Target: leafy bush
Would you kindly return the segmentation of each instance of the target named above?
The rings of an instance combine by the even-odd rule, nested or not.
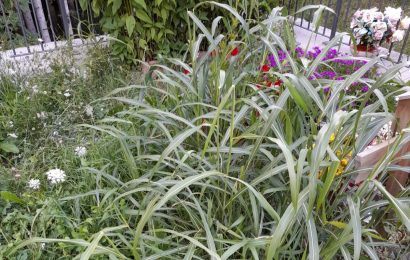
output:
[[[17,206],[12,209],[9,218],[1,223],[21,223],[6,225],[7,241],[18,241],[0,250],[7,257],[30,255],[46,258],[80,256],[85,259],[93,257],[125,259],[194,258],[227,259],[231,258],[254,259],[329,259],[368,256],[376,260],[379,247],[390,250],[398,257],[407,250],[405,244],[387,242],[375,229],[384,226],[395,227],[399,230],[410,230],[408,190],[404,190],[396,199],[383,188],[388,172],[395,169],[394,155],[410,137],[408,128],[402,131],[384,160],[373,168],[368,179],[356,187],[350,180],[358,171],[354,166],[354,159],[377,134],[378,130],[394,117],[385,107],[386,99],[376,91],[388,85],[396,85],[395,75],[404,64],[395,66],[374,80],[361,77],[375,66],[377,59],[369,60],[348,78],[338,80],[310,78],[322,66],[332,67],[331,61],[323,58],[342,36],[337,36],[319,55],[308,62],[293,54],[295,41],[286,18],[280,15],[280,9],[274,9],[262,25],[252,27],[232,8],[219,5],[233,14],[240,24],[239,39],[222,45],[223,35],[214,30],[208,30],[194,14],[189,13],[193,21],[192,32],[200,31],[190,43],[188,61],[170,58],[152,67],[144,85],[134,84],[116,89],[93,103],[111,107],[113,112],[94,122],[84,122],[79,126],[87,136],[96,133],[98,140],[87,155],[79,160],[62,152],[57,166],[64,167],[67,163],[68,183],[73,190],[69,193],[64,185],[44,186],[45,191],[27,191],[28,208],[34,213],[22,216]],[[360,80],[370,86],[364,96],[344,95],[345,88]],[[394,218],[383,221],[386,209],[396,211]],[[267,57],[272,54],[277,64],[273,69],[267,65]],[[345,111],[341,109],[352,102],[360,104],[358,108]],[[272,25],[279,22],[285,34],[279,35]],[[332,94],[329,98],[323,91],[329,84]],[[377,97],[374,103],[365,105],[375,92]],[[261,82],[275,82],[269,87],[261,87]],[[280,62],[279,51],[286,53],[286,58]],[[202,45],[209,46],[204,54],[199,51]],[[320,17],[321,7],[316,15]]]
[[[191,34],[188,21],[187,11],[196,8],[196,16],[203,21],[208,21],[209,26],[211,21],[219,15],[228,14],[216,9],[213,5],[205,4],[210,1],[180,0],[157,0],[153,1],[137,0],[132,1],[124,0],[91,0],[91,6],[95,16],[100,17],[99,22],[103,31],[116,39],[112,43],[113,54],[121,59],[130,62],[135,58],[144,58],[150,60],[157,54],[166,55],[181,55],[187,50],[186,41],[191,38]],[[225,0],[219,1],[240,7],[248,18],[253,18],[260,19],[260,15],[268,12],[271,8],[279,3],[279,0],[252,1]],[[234,30],[237,24],[234,20],[223,20]],[[89,0],[80,0],[81,8],[86,9]],[[202,3],[201,7],[198,2]]]

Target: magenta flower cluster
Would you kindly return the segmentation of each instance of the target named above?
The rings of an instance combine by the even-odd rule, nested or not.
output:
[[[344,80],[343,75],[349,75],[367,63],[367,61],[361,60],[354,60],[346,58],[347,54],[344,54],[337,51],[338,50],[333,48],[328,50],[324,56],[323,55],[322,61],[327,61],[330,63],[334,64],[335,71],[331,70],[321,70],[320,68],[313,74],[315,75],[309,77],[309,80],[321,79],[340,80]],[[306,52],[300,47],[295,48],[295,54],[297,58],[305,57],[312,60],[317,58],[323,51],[319,46],[315,46],[310,50]],[[363,92],[367,92],[369,89],[367,85],[364,85],[358,82],[354,82],[351,86],[355,89],[359,89]],[[274,56],[272,54],[267,57],[269,66],[273,68],[277,66],[277,62]],[[279,62],[281,63],[286,60],[287,56],[285,52],[279,49],[278,54]],[[327,87],[323,89],[326,94],[331,90]],[[362,77],[367,79],[367,76]]]

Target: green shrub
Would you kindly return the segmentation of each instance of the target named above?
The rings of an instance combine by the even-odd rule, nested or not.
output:
[[[140,0],[91,0],[91,6],[95,16],[99,17],[99,23],[103,32],[104,32],[117,39],[112,41],[112,46],[113,54],[118,57],[131,63],[134,58],[144,58],[150,61],[154,56],[159,54],[163,55],[180,56],[187,50],[187,42],[191,37],[192,39],[188,21],[187,10],[191,10],[200,3],[204,4],[209,1],[183,0],[155,0],[150,1]],[[278,0],[257,1],[253,0],[248,1],[230,0],[218,1],[220,2],[227,3],[242,10],[248,19],[254,18],[258,20],[274,6],[278,4]],[[196,14],[198,18],[210,25],[211,21],[219,15],[227,15],[230,13],[224,12],[210,4],[206,4],[196,8]],[[80,0],[81,6],[85,9],[89,0]],[[232,24],[232,31],[234,31],[236,25]],[[223,21],[227,23],[232,22],[228,20]]]

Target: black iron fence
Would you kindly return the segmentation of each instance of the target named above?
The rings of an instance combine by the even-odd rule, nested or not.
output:
[[[81,9],[78,0],[0,0],[0,51],[7,50],[11,56],[25,55],[34,52],[33,45],[39,46],[40,51],[56,48],[58,40],[80,38],[85,35],[98,34],[98,19],[94,18],[89,1],[86,10]],[[387,6],[402,7],[405,14],[410,15],[410,0],[277,0],[279,4],[287,8],[290,15],[304,6],[314,4],[323,4],[333,9],[336,13],[325,12],[321,26],[317,33],[330,39],[334,37],[337,32],[349,31],[351,18],[354,12],[358,9],[370,8],[375,6],[382,10]],[[402,42],[394,43],[386,46],[393,61],[398,63],[410,59],[409,29]],[[315,30],[312,23],[314,10],[309,10],[295,15],[295,25],[311,31]],[[351,44],[349,39],[344,42],[344,44]]]
[[[85,35],[96,34],[97,27],[95,26],[97,22],[92,14],[90,5],[85,10],[81,10],[78,0],[0,0],[0,51],[8,51],[10,56],[19,56],[29,54],[35,51],[46,51],[52,49],[57,48],[60,40],[80,38]]]
[[[323,16],[323,21],[320,28],[315,28],[311,21],[312,21],[314,11],[310,10],[295,15],[295,25],[311,31],[315,31],[318,34],[331,39],[335,36],[337,32],[350,32],[350,24],[353,14],[359,9],[368,9],[374,7],[376,7],[383,12],[385,7],[391,6],[396,8],[401,7],[403,10],[403,14],[410,16],[410,0],[281,0],[280,3],[282,6],[286,7],[290,14],[294,13],[302,7],[308,5],[313,5],[320,4],[325,5],[333,9],[335,13],[325,12]],[[403,41],[395,43],[384,44],[384,46],[388,51],[388,56],[393,62],[398,63],[410,60],[410,46],[409,39],[410,27],[404,37]],[[343,44],[350,45],[352,40],[348,36],[348,40],[342,41]]]

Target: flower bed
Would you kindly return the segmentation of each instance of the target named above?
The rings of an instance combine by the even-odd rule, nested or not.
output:
[[[391,250],[396,258],[405,253],[408,244],[373,243],[374,238],[382,239],[387,237],[375,229],[390,226],[402,231],[410,230],[405,197],[394,198],[383,186],[395,160],[390,157],[374,167],[374,177],[357,186],[351,182],[356,173],[354,161],[358,153],[364,150],[382,126],[392,119],[385,101],[397,92],[391,89],[400,86],[395,77],[397,67],[378,77],[373,74],[377,60],[362,61],[331,50],[315,48],[307,52],[295,47],[295,39],[291,33],[280,35],[268,25],[274,21],[283,21],[283,32],[290,32],[288,20],[280,15],[281,8],[274,9],[265,25],[254,28],[232,8],[214,3],[218,7],[229,9],[233,16],[207,30],[192,12],[192,41],[188,60],[175,58],[161,59],[149,69],[156,71],[139,79],[131,72],[122,75],[118,64],[103,66],[100,59],[92,60],[91,72],[85,77],[76,77],[57,67],[54,73],[38,79],[41,84],[17,94],[15,83],[8,83],[7,105],[3,111],[8,123],[14,116],[13,125],[21,153],[4,153],[2,169],[7,179],[0,179],[1,183],[7,190],[1,193],[0,253],[9,258],[51,259],[57,257],[93,257],[125,259],[165,258],[230,259],[303,259],[332,259],[350,255],[356,259],[377,255],[377,247]],[[219,26],[230,23],[231,19],[241,26],[234,41],[220,34]],[[410,137],[409,131],[401,131],[398,146]],[[381,217],[391,207],[398,212],[388,219]],[[43,126],[43,131],[29,131],[34,124],[36,128]],[[199,55],[203,45],[206,50],[205,55]],[[323,8],[316,7],[318,17]]]

